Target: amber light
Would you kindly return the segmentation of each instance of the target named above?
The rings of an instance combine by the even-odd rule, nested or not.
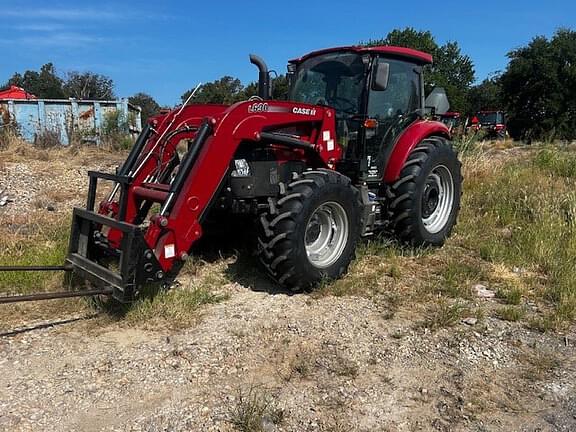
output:
[[[375,119],[366,119],[364,123],[364,127],[369,129],[373,129],[377,128],[378,124],[378,121]]]

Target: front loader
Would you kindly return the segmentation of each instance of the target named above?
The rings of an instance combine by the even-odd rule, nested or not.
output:
[[[443,123],[428,119],[449,109],[444,92],[435,91],[425,100],[422,68],[433,61],[430,55],[407,48],[384,46],[376,47],[345,47],[320,50],[288,62],[289,101],[271,100],[270,75],[263,60],[253,55],[250,60],[259,68],[258,95],[230,106],[186,104],[172,111],[150,118],[123,165],[114,174],[89,172],[89,187],[86,208],[74,208],[68,256],[63,268],[90,282],[91,286],[123,303],[133,301],[147,284],[170,284],[192,251],[193,245],[204,235],[212,220],[248,219],[247,230],[253,230],[258,255],[264,268],[279,284],[291,290],[308,289],[324,279],[336,279],[345,273],[354,256],[358,239],[384,229],[413,245],[442,245],[454,226],[459,209],[462,181],[460,163],[452,147],[448,128]],[[111,183],[111,191],[98,203],[101,182]]]

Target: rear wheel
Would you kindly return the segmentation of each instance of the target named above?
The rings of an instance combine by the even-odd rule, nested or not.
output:
[[[259,253],[261,261],[271,276],[282,285],[293,290],[309,288],[323,279],[335,279],[345,273],[354,255],[361,228],[361,205],[359,191],[351,185],[348,178],[334,171],[321,169],[305,172],[289,183],[281,198],[277,202],[270,205],[269,211],[260,217]]]
[[[392,229],[401,240],[417,245],[442,245],[455,225],[460,206],[461,188],[462,181],[461,170],[461,165],[454,150],[448,141],[439,137],[433,137],[424,140],[412,151],[397,181],[389,187],[390,202],[389,206]]]

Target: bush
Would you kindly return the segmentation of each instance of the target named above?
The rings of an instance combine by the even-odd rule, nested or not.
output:
[[[127,120],[121,111],[115,109],[104,114],[104,118],[102,124],[102,135],[111,135],[121,133],[125,133],[128,129],[128,124]]]
[[[101,129],[101,145],[102,145],[113,150],[125,150],[130,148],[133,144],[133,139],[128,133],[129,127],[128,120],[120,110],[114,110],[105,113]]]
[[[544,149],[538,153],[533,163],[539,168],[555,176],[574,178],[576,177],[576,154],[564,151],[560,151],[556,149]]]

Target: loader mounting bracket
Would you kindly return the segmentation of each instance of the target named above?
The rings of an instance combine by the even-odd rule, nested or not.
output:
[[[73,212],[72,224],[68,255],[66,259],[66,265],[72,267],[74,273],[89,281],[98,288],[111,288],[113,297],[117,300],[124,303],[133,301],[144,286],[151,283],[164,282],[166,277],[153,251],[148,247],[140,227],[125,222],[121,222],[103,215],[87,210],[75,208]],[[102,232],[109,229],[115,229],[121,232],[122,236],[119,249],[114,248],[102,241],[103,237]]]

